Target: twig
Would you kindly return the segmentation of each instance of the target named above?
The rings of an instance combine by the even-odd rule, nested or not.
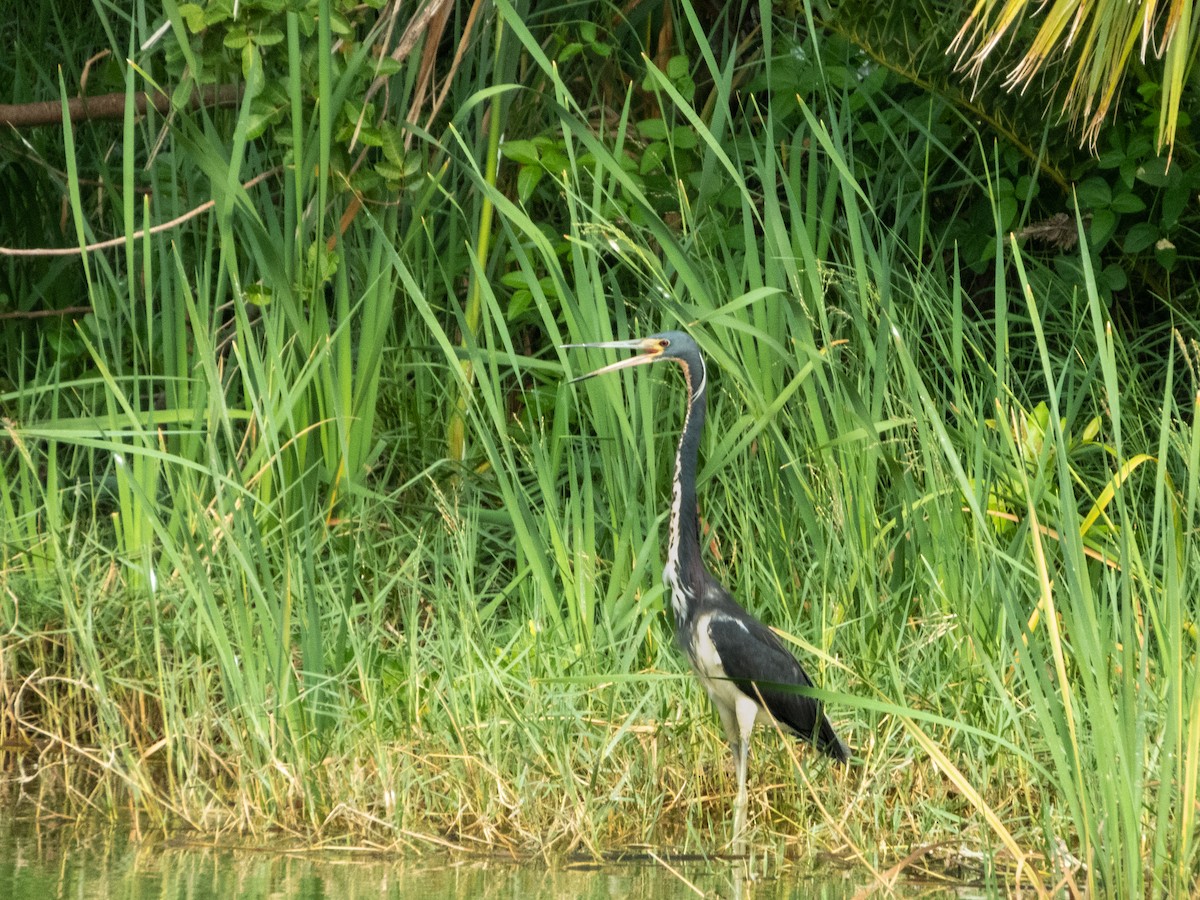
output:
[[[61,309],[39,310],[20,311],[4,313],[0,313],[0,321],[17,319],[26,320],[57,316],[85,315],[93,311],[90,306],[74,306]]]
[[[55,100],[20,104],[0,104],[0,125],[17,129],[28,127],[62,125],[62,101]],[[95,96],[70,98],[67,102],[69,119],[73,122],[96,120],[120,119],[124,116],[127,95],[124,91]],[[243,90],[241,85],[201,85],[192,94],[187,105],[193,109],[205,106],[232,106],[240,102]],[[171,110],[171,98],[163,93],[136,92],[132,95],[135,112],[143,116],[151,106],[161,114]]]
[[[1120,563],[1089,547],[1083,545],[1082,550],[1084,555],[1104,564],[1113,569],[1121,571]],[[1022,519],[1015,514],[989,508],[984,511],[987,515],[1017,524],[1022,524]],[[1059,543],[1063,542],[1061,536],[1055,529],[1040,523],[1035,523],[1037,531]],[[970,513],[970,507],[963,506],[961,511]]]
[[[138,230],[130,236],[123,236],[79,247],[67,248],[10,248],[0,246],[0,256],[27,257],[55,257],[80,255],[85,252],[90,252],[124,246],[127,240],[138,240],[149,234],[161,233],[185,222],[209,210],[215,205],[215,201],[210,200],[176,218],[152,227],[148,230]],[[275,167],[254,177],[242,185],[242,189],[248,189],[282,171],[282,167]]]

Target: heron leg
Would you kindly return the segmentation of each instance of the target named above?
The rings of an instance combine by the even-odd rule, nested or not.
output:
[[[734,749],[738,784],[738,790],[734,805],[733,839],[736,846],[742,842],[746,824],[748,755],[749,743],[748,738],[738,741]]]
[[[733,842],[736,850],[739,846],[745,823],[747,758],[749,733],[743,728],[740,702],[726,703],[727,698],[718,696],[715,692],[710,691],[710,695],[718,711],[733,758],[738,780],[738,791],[734,806]]]
[[[738,735],[735,754],[738,784],[738,793],[735,802],[734,829],[734,845],[740,850],[743,843],[743,837],[746,825],[747,783],[748,758],[751,733],[760,710],[758,704],[748,696],[744,696],[735,704],[734,715]]]

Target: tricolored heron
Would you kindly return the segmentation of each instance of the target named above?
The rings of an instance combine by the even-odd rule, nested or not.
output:
[[[756,723],[776,721],[838,762],[846,762],[850,752],[835,733],[818,700],[795,690],[814,686],[811,678],[774,633],[743,608],[707,569],[702,562],[695,481],[699,443],[706,415],[707,369],[696,342],[683,332],[670,331],[639,339],[567,345],[580,348],[616,348],[642,351],[639,355],[603,367],[571,380],[575,382],[632,366],[671,361],[680,364],[687,386],[687,405],[676,456],[664,581],[669,589],[677,641],[718,712],[736,762],[738,784],[733,835],[738,839],[745,825],[746,789],[749,738]]]

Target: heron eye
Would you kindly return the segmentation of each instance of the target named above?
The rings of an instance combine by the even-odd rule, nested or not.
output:
[[[658,344],[660,351],[667,349],[670,345],[670,341],[666,339],[659,339]]]

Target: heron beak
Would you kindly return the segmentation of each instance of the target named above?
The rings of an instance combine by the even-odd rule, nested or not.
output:
[[[641,355],[621,360],[569,380],[568,383],[576,383],[600,375],[628,367],[652,363],[660,359],[663,347],[659,341],[651,339],[634,339],[613,341],[560,345],[562,349],[578,348],[619,349],[641,350]]]

